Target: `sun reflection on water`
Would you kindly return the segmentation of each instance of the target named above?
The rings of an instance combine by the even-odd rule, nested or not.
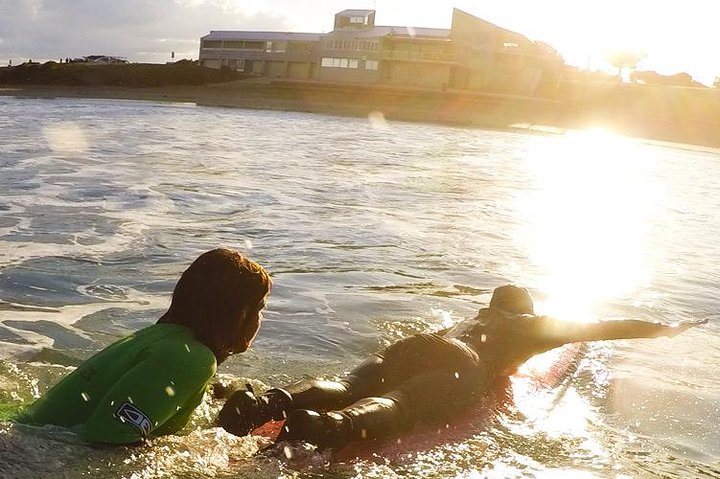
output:
[[[646,255],[648,226],[660,190],[652,177],[650,160],[635,141],[598,130],[567,133],[564,137],[544,138],[527,158],[527,166],[535,185],[518,202],[519,216],[525,219],[520,234],[530,260],[538,269],[537,287],[546,294],[547,301],[542,310],[569,320],[588,321],[595,307],[613,297],[628,293],[649,282],[650,268]]]
[[[540,139],[526,157],[526,167],[532,182],[518,202],[518,215],[523,219],[519,238],[537,275],[532,282],[546,299],[537,310],[571,321],[594,321],[603,307],[614,298],[626,296],[649,283],[653,271],[648,252],[650,225],[661,191],[653,173],[653,162],[637,142],[602,131],[585,131]],[[591,431],[596,412],[583,396],[566,384],[539,384],[537,379],[549,374],[567,352],[560,349],[536,357],[527,362],[512,379],[514,404],[526,419],[519,427],[528,428],[527,435],[543,434],[547,437],[572,437],[578,446],[596,459],[608,455]],[[558,471],[557,478],[570,471]],[[595,477],[588,473],[574,477]]]

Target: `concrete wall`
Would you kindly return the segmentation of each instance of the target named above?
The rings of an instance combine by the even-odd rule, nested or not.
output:
[[[272,78],[287,78],[287,63],[283,61],[265,61],[265,76]]]
[[[312,74],[312,66],[310,63],[300,62],[289,62],[288,64],[287,77],[291,79],[310,79]]]
[[[328,67],[318,66],[318,72],[317,79],[322,81],[335,82],[360,83],[377,83],[380,79],[379,70],[369,70],[364,67],[364,61],[358,60],[359,67],[355,69],[351,68],[344,68]]]
[[[450,85],[450,65],[430,63],[396,62],[385,61],[383,65],[382,77],[383,83],[421,87],[443,89]]]

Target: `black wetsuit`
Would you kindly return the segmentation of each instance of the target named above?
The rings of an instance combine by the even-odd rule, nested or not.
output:
[[[282,393],[263,396],[263,404],[268,404],[256,418],[256,424],[288,414],[284,430],[279,439],[305,439],[316,444],[335,445],[350,441],[385,436],[407,429],[419,422],[443,420],[454,416],[486,394],[495,381],[513,374],[520,365],[533,356],[568,343],[586,341],[635,338],[674,335],[690,326],[680,329],[665,325],[637,320],[621,320],[587,324],[567,322],[544,316],[511,313],[499,308],[482,308],[476,317],[464,321],[454,328],[436,333],[417,334],[401,340],[375,354],[339,381],[305,380],[287,387]],[[247,416],[230,398],[221,412],[221,424],[232,432],[232,423]],[[323,415],[293,414],[305,410],[328,414]]]
[[[540,331],[539,322],[547,322],[546,318],[529,315],[517,315],[497,309],[485,308],[474,318],[462,322],[458,327],[436,333],[421,333],[402,339],[375,354],[339,381],[305,380],[286,388],[293,398],[293,408],[308,409],[320,412],[335,411],[349,418],[353,424],[349,439],[360,439],[376,437],[403,430],[418,422],[430,419],[441,420],[453,416],[485,395],[494,381],[511,373],[529,357],[562,344],[555,341],[543,340],[528,332]]]

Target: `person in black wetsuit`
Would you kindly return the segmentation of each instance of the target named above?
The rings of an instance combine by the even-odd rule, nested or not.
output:
[[[372,356],[339,381],[305,380],[283,389],[274,388],[257,398],[249,385],[247,391],[236,391],[229,397],[218,416],[217,423],[233,434],[244,435],[270,420],[287,419],[277,441],[304,440],[320,447],[339,447],[351,441],[383,437],[403,431],[426,419],[441,420],[457,414],[487,393],[493,383],[514,373],[520,365],[533,356],[568,343],[603,340],[674,336],[707,320],[689,321],[673,326],[632,319],[584,324],[560,321],[550,317],[534,315],[533,300],[526,289],[511,284],[495,289],[489,306],[480,310],[475,317],[461,322],[456,327],[434,333],[419,333],[398,341]]]

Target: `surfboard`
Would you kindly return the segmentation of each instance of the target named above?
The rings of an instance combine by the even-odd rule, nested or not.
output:
[[[377,458],[392,459],[406,455],[428,450],[441,445],[465,441],[484,430],[490,423],[498,412],[509,403],[519,404],[532,401],[534,410],[544,410],[549,413],[562,397],[579,362],[583,355],[585,348],[584,344],[578,343],[564,346],[535,357],[528,361],[513,375],[504,381],[499,381],[487,395],[463,414],[443,423],[418,425],[412,430],[394,437],[353,442],[334,452],[334,460],[338,462],[349,462],[357,459],[372,460]],[[254,430],[251,434],[265,437],[274,441],[283,426],[283,421],[272,421]]]

